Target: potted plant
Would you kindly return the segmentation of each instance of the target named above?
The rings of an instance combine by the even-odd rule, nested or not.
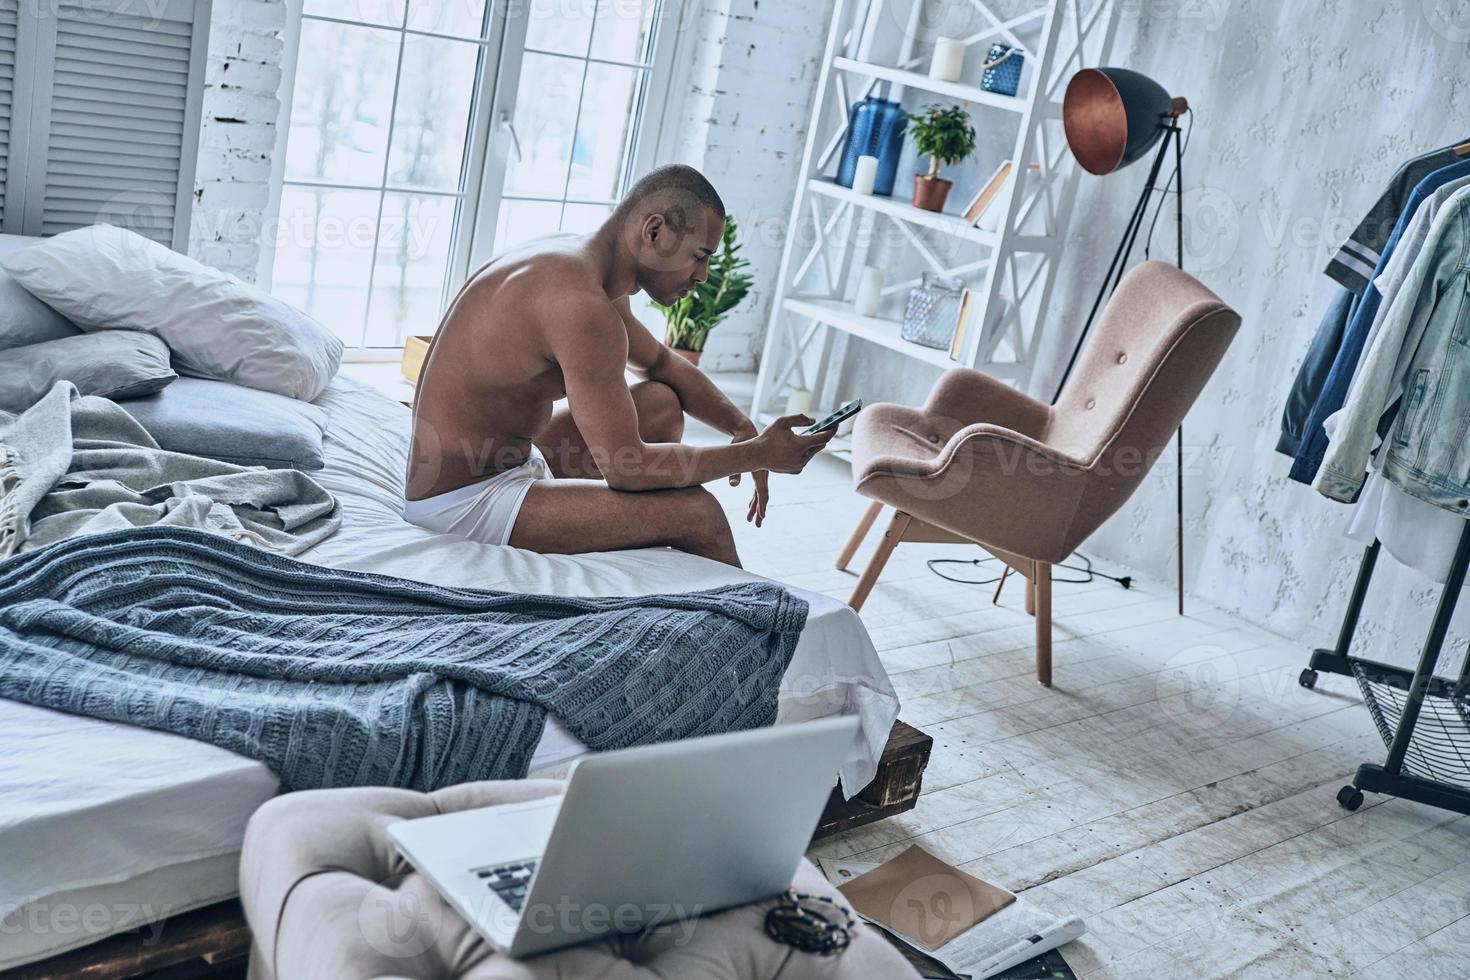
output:
[[[737,226],[734,217],[726,215],[720,249],[710,257],[706,281],[697,285],[690,293],[669,306],[653,303],[666,317],[665,343],[692,363],[698,364],[709,333],[748,295],[753,279],[745,270],[750,263],[738,255],[741,246],[736,242]]]
[[[935,212],[942,211],[952,182],[939,176],[941,164],[952,164],[962,161],[974,152],[976,144],[976,132],[964,110],[956,105],[945,106],[930,104],[919,113],[908,115],[911,126],[909,131],[920,154],[931,157],[928,173],[915,175],[913,201],[914,207]]]

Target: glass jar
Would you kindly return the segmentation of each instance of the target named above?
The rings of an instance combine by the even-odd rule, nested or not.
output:
[[[965,286],[962,281],[927,272],[922,274],[921,285],[910,291],[902,323],[901,333],[902,339],[931,348],[949,350],[955,331]]]

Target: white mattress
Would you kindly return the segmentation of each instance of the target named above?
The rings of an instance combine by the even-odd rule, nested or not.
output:
[[[0,700],[0,970],[236,894],[236,860],[246,821],[255,808],[276,793],[277,780],[263,765],[205,743]],[[343,502],[344,528],[301,558],[318,564],[377,572],[444,585],[567,595],[631,595],[706,589],[758,577],[721,564],[662,548],[576,556],[548,556],[433,534],[404,522],[398,513],[408,435],[408,410],[359,384],[340,378],[318,403],[333,413],[326,441],[326,468],[313,475]],[[863,728],[841,772],[844,787],[853,792],[870,781],[898,708],[898,700],[857,614],[832,597],[792,588],[811,604],[807,623],[781,687],[778,723],[842,713],[858,715]],[[553,718],[533,758],[533,771],[560,766],[586,750]]]

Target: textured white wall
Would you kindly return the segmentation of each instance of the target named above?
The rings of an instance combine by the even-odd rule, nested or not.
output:
[[[1186,580],[1189,591],[1303,643],[1330,645],[1362,550],[1342,536],[1350,511],[1285,478],[1289,461],[1273,452],[1286,393],[1334,286],[1321,272],[1330,253],[1370,206],[1400,161],[1470,136],[1470,88],[1465,71],[1470,9],[1458,0],[1395,0],[1370,4],[1346,0],[1120,0],[1120,28],[1112,62],[1150,75],[1194,105],[1197,122],[1185,166],[1187,267],[1243,314],[1244,326],[1221,369],[1186,422]],[[1147,161],[1107,178],[1084,177],[1051,318],[1052,330],[1034,392],[1048,398],[1146,174]],[[1087,551],[1107,565],[1124,565],[1171,585],[1174,577],[1174,469],[1171,451],[1134,497],[1089,543]],[[1384,556],[1359,634],[1379,659],[1412,663],[1437,595],[1437,586]],[[920,401],[937,373],[853,343],[843,389],[874,399]],[[1154,257],[1173,258],[1172,221],[1162,221]],[[1468,631],[1459,626],[1451,638],[1450,666],[1461,658]]]
[[[214,0],[208,52],[199,155],[195,183],[195,201],[190,232],[190,255],[250,282],[256,277],[263,240],[262,217],[268,205],[272,155],[275,148],[286,10],[285,0]]]

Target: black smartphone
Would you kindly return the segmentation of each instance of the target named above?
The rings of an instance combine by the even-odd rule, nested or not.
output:
[[[862,399],[854,399],[841,407],[830,415],[808,428],[801,431],[801,435],[811,435],[823,432],[830,429],[836,429],[840,424],[858,413],[862,407]]]

